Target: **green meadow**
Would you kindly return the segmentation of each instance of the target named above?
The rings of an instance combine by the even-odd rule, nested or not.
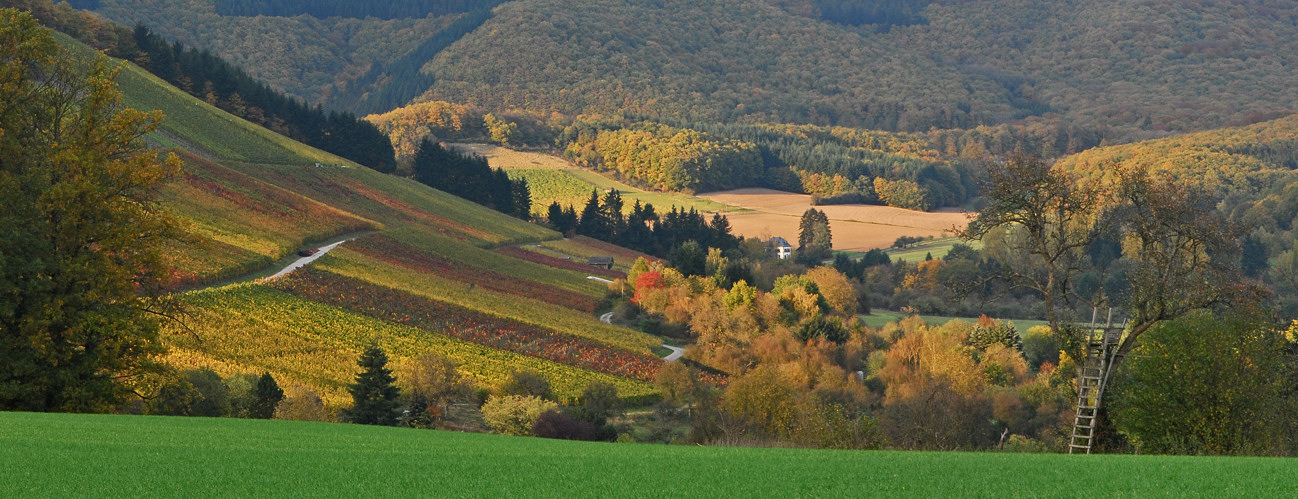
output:
[[[692,496],[715,497],[853,497],[1170,496],[1267,497],[1290,496],[1298,487],[1298,460],[1275,458],[1252,458],[877,451],[850,451],[676,446],[574,442],[533,438],[337,424],[250,420],[132,416],[0,413],[0,497],[64,496],[89,497],[185,496],[476,497],[623,497]]]

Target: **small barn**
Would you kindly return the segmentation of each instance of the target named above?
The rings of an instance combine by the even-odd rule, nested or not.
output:
[[[588,258],[588,264],[594,266],[602,267],[611,270],[614,264],[614,258],[611,256],[593,256]]]

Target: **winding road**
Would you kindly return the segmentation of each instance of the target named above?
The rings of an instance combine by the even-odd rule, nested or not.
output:
[[[323,246],[318,248],[316,252],[312,255],[300,258],[274,274],[264,279],[268,281],[277,279],[304,267],[340,245],[353,239],[348,239]],[[662,346],[673,352],[662,359],[668,362],[676,361],[682,357],[685,350],[682,348],[671,346],[664,343]],[[607,324],[611,324],[612,312],[608,312],[600,315],[599,320]],[[591,277],[593,280],[599,278]]]
[[[671,346],[664,343],[662,347],[667,348],[673,352],[662,359],[668,363],[675,361],[681,358],[686,350],[682,348]],[[600,321],[610,325],[613,312],[607,312],[599,317]]]
[[[328,252],[345,242],[352,240],[348,239],[343,241],[339,241],[325,246],[319,247],[315,253],[309,256],[302,257],[295,261],[276,273],[264,279],[266,280],[274,280],[291,273],[305,266],[323,256]]]

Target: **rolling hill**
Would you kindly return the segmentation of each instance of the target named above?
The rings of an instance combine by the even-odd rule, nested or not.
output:
[[[421,69],[433,82],[421,98],[470,103],[489,109],[517,109],[539,114],[626,113],[699,122],[753,121],[828,124],[867,128],[920,131],[1035,119],[1059,120],[1125,141],[1172,131],[1200,130],[1253,121],[1298,107],[1298,92],[1294,89],[1298,7],[1272,2],[1173,2],[1165,0],[1106,0],[1094,2],[1050,2],[1035,0],[907,1],[897,17],[874,19],[853,17],[831,2],[816,0],[725,0],[714,2],[666,2],[517,0],[501,4],[483,24],[435,53]],[[286,90],[327,107],[348,107],[330,97],[377,63],[391,63],[438,34],[452,16],[391,20],[217,15],[213,0],[177,2],[102,0],[97,11],[122,23],[144,22],[165,35],[211,49]]]
[[[163,204],[189,226],[193,238],[173,243],[168,254],[175,286],[192,289],[179,296],[186,309],[185,319],[165,326],[164,337],[171,350],[165,360],[180,368],[208,367],[223,375],[270,371],[283,383],[311,386],[333,409],[345,404],[358,353],[371,343],[388,350],[398,370],[411,357],[434,351],[457,361],[467,377],[483,385],[495,384],[516,369],[530,369],[546,375],[560,398],[573,399],[592,381],[610,382],[626,397],[646,397],[656,392],[650,383],[663,362],[650,351],[662,341],[643,333],[602,323],[592,314],[606,287],[586,276],[605,271],[549,265],[543,260],[514,258],[505,248],[562,239],[558,234],[403,178],[383,174],[269,132],[196,99],[126,62],[118,73],[124,104],[144,110],[162,110],[167,118],[150,140],[177,153],[185,163],[182,174],[163,188]],[[301,248],[336,239],[348,239],[341,248],[319,260],[311,268],[277,280],[214,285],[266,267]],[[59,41],[84,57],[89,49],[60,34]]]

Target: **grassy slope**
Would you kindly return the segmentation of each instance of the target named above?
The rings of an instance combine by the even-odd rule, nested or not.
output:
[[[292,140],[228,114],[169,85],[155,76],[132,64],[125,64],[117,80],[124,95],[124,104],[139,110],[162,110],[166,117],[160,139],[167,145],[189,148],[199,146],[224,159],[248,162],[282,164],[297,164],[318,162],[332,164],[348,164],[347,160]]]
[[[1095,456],[771,449],[606,444],[322,423],[196,418],[0,413],[0,496],[282,495],[329,496],[646,496],[1021,496],[1147,496],[1180,495],[1258,497],[1290,495],[1298,486],[1294,459],[1139,456]]]

